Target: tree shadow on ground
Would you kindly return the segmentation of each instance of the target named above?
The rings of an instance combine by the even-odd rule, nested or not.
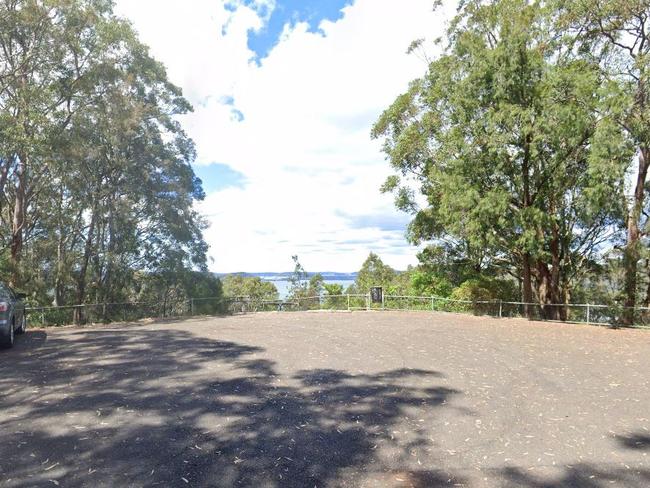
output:
[[[116,329],[71,329],[53,334],[32,330],[11,350],[0,353],[0,487],[49,487],[178,486],[319,487],[330,486],[428,487],[445,486],[470,486],[477,476],[490,476],[493,486],[529,488],[599,488],[607,486],[650,487],[650,470],[616,465],[583,463],[557,469],[544,476],[516,467],[498,466],[492,472],[454,472],[437,453],[456,446],[435,445],[431,425],[420,424],[416,416],[426,412],[429,422],[453,409],[463,415],[473,414],[455,404],[462,392],[444,385],[444,375],[437,371],[402,368],[370,373],[355,373],[342,369],[309,369],[286,372],[260,347],[195,335],[190,326],[186,330],[134,326]],[[647,434],[639,433],[615,438],[621,448],[643,451],[650,445]],[[413,453],[425,451],[434,451],[421,466]],[[410,430],[408,437],[396,436],[394,430]],[[287,356],[300,353],[289,349]]]
[[[426,382],[427,387],[412,385],[442,376],[436,371],[400,369],[370,374],[353,374],[340,370],[305,370],[288,375],[279,373],[275,362],[263,357],[263,348],[196,336],[189,331],[135,327],[128,330],[74,329],[58,334],[31,333],[11,352],[2,356],[0,367],[0,464],[0,486],[91,486],[212,486],[299,487],[355,485],[355,479],[377,480],[375,484],[423,487],[463,483],[463,478],[437,469],[420,469],[412,463],[411,450],[429,443],[424,430],[415,428],[408,442],[397,440],[390,431],[412,408],[451,409],[450,401],[460,391]],[[390,460],[379,455],[381,449],[391,452]]]
[[[619,435],[615,436],[616,439],[622,447],[633,450],[646,451],[650,451],[650,434],[642,432],[638,432],[633,434],[625,435]]]
[[[507,488],[601,488],[608,486],[619,486],[629,488],[647,488],[650,484],[650,470],[644,469],[629,469],[617,466],[585,463],[581,463],[571,466],[564,467],[560,476],[539,476],[514,467],[505,468],[498,473],[504,481],[502,487]]]

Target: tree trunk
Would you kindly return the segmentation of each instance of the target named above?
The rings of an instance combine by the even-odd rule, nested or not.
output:
[[[550,279],[550,274],[546,266],[542,263],[538,261],[537,264],[537,270],[539,278],[538,281],[537,293],[541,311],[541,317],[547,321],[549,318],[549,309],[547,305],[550,301],[549,297]]]
[[[537,266],[539,277],[538,293],[539,301],[542,311],[542,317],[546,320],[562,320],[562,307],[559,305],[561,301],[561,294],[558,281],[555,280],[555,274],[554,270],[549,269],[548,265],[544,262],[538,261]]]
[[[531,258],[530,253],[526,250],[523,257],[523,289],[524,313],[529,320],[533,320],[533,312],[532,308],[529,304],[533,302],[531,263]],[[525,138],[524,145],[524,155],[522,163],[523,202],[522,203],[523,209],[528,207],[532,204],[530,188],[530,170],[529,165],[530,161],[530,146],[532,139],[529,133]]]
[[[63,191],[61,188],[58,195],[59,196],[58,205],[58,228],[57,251],[56,272],[54,290],[55,294],[54,301],[54,306],[62,306],[64,303],[64,280],[63,276],[64,272],[65,240],[66,230],[62,220],[63,204]]]
[[[554,304],[550,308],[550,315],[552,320],[566,320],[566,310],[564,306],[565,301],[563,295],[560,285],[562,276],[561,268],[562,256],[560,245],[560,241],[558,225],[555,219],[552,224],[552,239],[550,243],[551,258],[550,293],[550,303]]]
[[[638,262],[640,258],[640,234],[639,224],[644,202],[645,184],[650,162],[650,148],[646,147],[641,147],[638,162],[638,173],[636,181],[633,204],[627,219],[627,242],[623,258],[625,272],[624,285],[624,293],[625,299],[624,304],[626,308],[623,318],[625,324],[630,325],[634,322],[634,308],[636,305],[637,283],[637,272]]]
[[[55,284],[54,288],[55,292],[54,306],[60,306],[64,304],[64,296],[63,271],[64,265],[63,261],[64,251],[64,240],[62,230],[64,229],[60,229],[58,238],[57,249],[57,262],[56,269]]]
[[[643,306],[646,307],[650,307],[650,259],[646,259],[645,261],[645,265],[646,277],[648,279],[648,283],[646,284],[645,295],[645,300],[643,300]]]
[[[26,183],[27,157],[24,153],[19,159],[16,170],[17,182],[15,195],[10,248],[11,250],[12,275],[10,280],[13,287],[20,287],[21,282],[20,275],[20,263],[22,255],[25,220]]]
[[[529,304],[533,302],[531,267],[531,263],[530,254],[526,252],[523,256],[522,268],[523,274],[522,280],[523,302],[525,303],[524,308],[524,313],[529,320],[533,320],[533,311]]]
[[[85,244],[84,253],[78,278],[77,285],[76,304],[81,305],[85,301],[86,287],[86,275],[91,256],[94,237],[94,232],[97,219],[97,201],[94,201],[91,213],[91,220],[89,226]],[[74,319],[75,323],[81,323],[83,320],[83,312],[81,308],[75,308],[75,315]]]
[[[11,158],[6,160],[0,160],[0,194],[4,194],[4,190],[8,177],[8,175],[11,164]],[[0,201],[0,210],[2,204]]]

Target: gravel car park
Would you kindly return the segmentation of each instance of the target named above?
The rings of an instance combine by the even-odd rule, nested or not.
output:
[[[544,323],[425,312],[275,312],[216,318],[211,317],[132,324],[30,330],[12,350],[0,352],[0,487],[190,487],[433,487],[440,486],[554,488],[649,487],[650,476],[650,331],[609,329],[590,326]]]

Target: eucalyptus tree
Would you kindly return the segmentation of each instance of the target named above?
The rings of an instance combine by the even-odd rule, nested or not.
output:
[[[0,238],[5,251],[0,257],[1,270],[43,302],[50,296],[56,304],[125,300],[138,295],[138,287],[156,285],[168,290],[187,280],[189,270],[205,271],[207,246],[202,235],[205,224],[193,205],[205,195],[190,166],[195,157],[194,145],[181,128],[176,116],[193,110],[178,88],[169,82],[164,67],[151,57],[128,22],[113,15],[110,0],[0,0]]]
[[[292,260],[294,263],[294,270],[288,278],[289,285],[288,294],[288,298],[299,298],[308,296],[308,275],[301,263],[300,263],[298,255],[292,255]]]
[[[369,293],[371,288],[378,286],[388,289],[393,283],[397,275],[396,271],[389,266],[385,264],[377,254],[371,252],[363,263],[361,268],[358,272],[355,284],[357,292],[364,294]]]
[[[111,3],[103,0],[69,1],[5,0],[0,3],[0,141],[0,190],[4,196],[0,213],[3,217],[3,227],[11,231],[2,237],[8,241],[13,271],[13,282],[19,281],[18,272],[24,243],[30,229],[37,225],[36,221],[41,215],[34,201],[52,176],[50,164],[51,149],[75,112],[93,101],[88,92],[97,76],[106,76],[121,48],[121,30],[127,25],[111,16]]]
[[[396,192],[398,205],[415,213],[410,228],[410,239],[423,240],[449,238],[467,242],[471,248],[489,250],[494,256],[507,258],[521,273],[523,301],[539,301],[545,318],[565,318],[565,309],[548,305],[568,302],[573,281],[583,272],[585,264],[613,234],[623,187],[624,158],[620,154],[620,135],[614,130],[593,145],[596,134],[605,130],[597,110],[603,79],[599,65],[575,54],[571,43],[557,27],[557,10],[552,2],[519,0],[475,1],[463,2],[447,33],[448,44],[441,55],[429,64],[427,75],[411,83],[409,89],[386,110],[373,128],[373,136],[384,138],[384,149],[395,172],[382,190]],[[427,200],[422,209],[416,205],[416,190]],[[610,166],[600,165],[603,153],[610,151]]]
[[[82,212],[75,230],[81,241],[70,243],[79,246],[79,255],[75,301],[81,304],[86,298],[87,281],[91,278],[95,299],[100,301],[124,299],[119,292],[124,282],[131,280],[136,270],[148,270],[168,277],[194,266],[205,267],[206,246],[201,234],[203,223],[193,207],[195,200],[203,198],[203,191],[190,166],[195,156],[194,148],[174,117],[191,109],[177,88],[168,82],[164,68],[149,56],[145,48],[133,36],[126,45],[128,53],[118,71],[123,75],[99,82],[103,95],[97,103],[74,116],[67,136],[71,142],[61,155],[61,159],[75,168],[67,178]]]
[[[624,221],[626,229],[626,242],[624,256],[625,277],[624,284],[625,305],[632,308],[637,304],[638,264],[642,256],[642,238],[647,232],[647,196],[648,170],[650,166],[650,0],[566,0],[561,3],[563,15],[561,22],[573,29],[572,34],[582,51],[591,55],[601,66],[611,89],[612,101],[610,107],[616,123],[625,133],[633,145],[635,154],[630,155],[628,171],[631,187],[626,196]],[[628,322],[632,320],[632,314],[627,315]]]
[[[263,281],[260,277],[254,276],[244,276],[237,274],[232,274],[224,277],[222,281],[223,283],[223,292],[226,297],[235,298],[247,297],[254,300],[278,300],[278,290],[274,283],[267,281]]]

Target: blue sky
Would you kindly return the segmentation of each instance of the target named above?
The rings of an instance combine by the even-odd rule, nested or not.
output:
[[[323,20],[336,21],[343,17],[342,9],[346,6],[353,4],[353,0],[279,0],[272,9],[266,4],[260,4],[254,0],[245,0],[241,2],[233,1],[225,4],[227,10],[234,12],[243,4],[255,10],[267,20],[264,25],[259,31],[249,30],[247,44],[250,50],[255,53],[255,62],[260,63],[270,53],[280,40],[281,35],[286,26],[293,26],[300,21],[308,24],[308,32],[324,35],[320,27]],[[195,164],[195,172],[203,183],[204,190],[209,193],[231,187],[243,187],[246,180],[245,175],[222,163],[211,163],[207,165]],[[237,108],[233,96],[224,96],[221,101],[225,105],[231,107],[232,120],[243,121],[246,116]]]
[[[443,32],[445,17],[432,11],[432,0],[187,0],[116,0],[116,11],[131,20],[151,53],[167,67],[170,80],[179,86],[196,110],[178,119],[197,146],[196,174],[202,179],[207,198],[196,207],[210,223],[204,235],[210,247],[210,270],[221,272],[250,271],[285,271],[292,268],[291,256],[297,253],[306,270],[357,271],[370,251],[378,253],[386,263],[399,270],[416,263],[417,249],[407,243],[404,236],[409,216],[395,210],[392,197],[378,190],[391,171],[381,150],[381,142],[370,139],[371,126],[395,98],[408,88],[408,82],[426,72],[423,60],[405,53],[412,40],[420,38],[436,39]]]
[[[195,174],[201,179],[203,188],[206,193],[213,193],[230,187],[239,188],[244,188],[246,181],[246,176],[225,164],[213,163],[208,165],[194,165]]]
[[[272,49],[279,41],[285,26],[293,26],[299,22],[307,23],[309,32],[323,34],[320,28],[322,20],[337,21],[343,17],[342,8],[352,4],[353,0],[278,0],[274,8],[270,8],[265,4],[258,6],[256,0],[245,0],[243,4],[258,10],[262,16],[267,17],[266,23],[259,32],[251,31],[248,40],[248,46],[256,55],[256,60],[260,61],[269,54]],[[234,11],[241,2],[231,2],[228,8]]]

